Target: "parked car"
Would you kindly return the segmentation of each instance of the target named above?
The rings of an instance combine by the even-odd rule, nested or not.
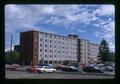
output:
[[[55,67],[57,70],[61,70],[65,68],[66,68],[68,67],[63,65],[59,65]]]
[[[17,69],[20,65],[18,64],[6,64],[5,67],[6,70],[10,70],[13,71]]]
[[[105,71],[110,71],[110,72],[114,71],[114,68],[111,66],[105,66]]]
[[[28,71],[30,73],[35,71],[36,69],[36,67],[30,67],[25,70]]]
[[[62,71],[71,72],[78,72],[78,67],[70,65],[70,66],[62,68]]]
[[[46,72],[56,72],[56,69],[50,66],[39,66],[36,68],[37,72],[41,73],[41,72],[45,73]]]
[[[53,65],[51,64],[38,64],[35,66],[48,66],[53,67]]]
[[[87,66],[83,68],[83,71],[88,72],[94,72],[103,73],[103,70],[102,70],[97,67],[89,66]]]
[[[104,71],[110,71],[110,72],[114,70],[114,67],[112,65],[108,65],[104,64],[105,65],[97,65],[98,68]]]

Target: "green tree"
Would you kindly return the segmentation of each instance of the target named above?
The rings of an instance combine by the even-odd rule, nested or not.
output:
[[[15,51],[7,52],[5,58],[6,63],[18,63],[20,57],[18,52],[14,50]]]
[[[110,54],[109,47],[107,42],[103,37],[103,41],[102,39],[101,43],[99,47],[99,50],[98,61],[102,62],[102,63],[110,61]]]
[[[11,63],[11,60],[9,54],[10,56],[10,52],[6,52],[5,55],[5,63],[7,64]]]
[[[114,52],[110,52],[110,61],[113,62],[115,61],[115,53]]]

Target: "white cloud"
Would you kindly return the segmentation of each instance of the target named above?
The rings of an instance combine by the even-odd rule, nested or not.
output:
[[[114,5],[102,5],[97,9],[96,9],[94,13],[95,13],[100,16],[105,16],[114,15],[115,13],[115,9]]]
[[[8,48],[5,48],[5,52],[10,51],[11,49],[10,47],[6,47]],[[14,51],[14,45],[12,45],[12,47],[12,51],[13,49]]]
[[[52,5],[48,6],[44,6],[42,11],[44,12],[42,13],[48,13],[48,14],[52,13],[50,14],[54,13],[54,6],[50,6]]]
[[[100,31],[95,32],[95,35],[100,38],[105,38],[107,40],[111,51],[115,51],[115,23],[112,19],[111,21],[109,20],[107,24],[103,24],[99,23],[101,24],[95,24],[99,26],[100,30]]]
[[[115,44],[113,42],[109,42],[109,46],[111,51],[115,52]]]
[[[78,32],[83,33],[87,31],[84,30],[78,29]]]
[[[75,27],[79,33],[80,32],[87,32],[84,30],[80,30],[82,29],[76,28],[75,26],[80,24],[85,25],[90,24],[92,20],[93,21],[97,21],[100,23],[96,24],[92,24],[98,27],[102,27],[101,30],[105,32],[102,33],[107,33],[106,35],[102,34],[102,35],[106,37],[108,39],[113,38],[115,37],[112,37],[114,33],[114,28],[113,24],[114,24],[111,19],[110,17],[110,19],[106,21],[97,16],[97,15],[101,16],[114,15],[114,10],[115,10],[113,5],[103,5],[99,6],[95,5],[87,5],[85,8],[85,5],[17,5],[13,4],[11,5],[6,5],[5,8],[5,32],[8,33],[15,33],[16,31],[23,30],[33,29],[45,31],[45,29],[47,29],[42,27],[44,26],[39,25],[39,27],[35,26],[35,25],[40,23],[41,24],[47,24],[64,26],[64,28],[71,28],[73,31]],[[93,12],[89,12],[89,7],[92,7],[90,6],[98,7],[94,10],[91,11]],[[55,33],[54,31],[50,31],[49,29],[46,31]],[[7,38],[9,37],[4,36]],[[100,31],[100,35],[101,33]]]

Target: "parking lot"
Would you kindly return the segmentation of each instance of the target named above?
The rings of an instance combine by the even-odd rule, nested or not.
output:
[[[83,73],[77,72],[66,72],[58,71],[55,73],[28,73],[28,72],[23,70],[22,72],[22,70],[14,71],[10,71],[6,70],[5,73],[5,78],[8,79],[110,79],[114,78],[114,75],[112,74],[106,73],[108,74],[104,73],[105,74],[97,73],[88,73],[90,74],[86,73],[82,74]]]

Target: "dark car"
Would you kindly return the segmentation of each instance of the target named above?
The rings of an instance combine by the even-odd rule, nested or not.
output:
[[[70,66],[62,68],[62,71],[71,72],[78,72],[78,68],[74,66]]]
[[[105,71],[110,71],[110,72],[114,71],[114,68],[111,66],[105,66]]]
[[[63,65],[59,65],[55,67],[57,70],[61,70],[65,68],[67,68],[67,66]]]
[[[91,66],[87,66],[83,68],[83,71],[88,72],[94,72],[103,73],[103,71],[96,67]]]

